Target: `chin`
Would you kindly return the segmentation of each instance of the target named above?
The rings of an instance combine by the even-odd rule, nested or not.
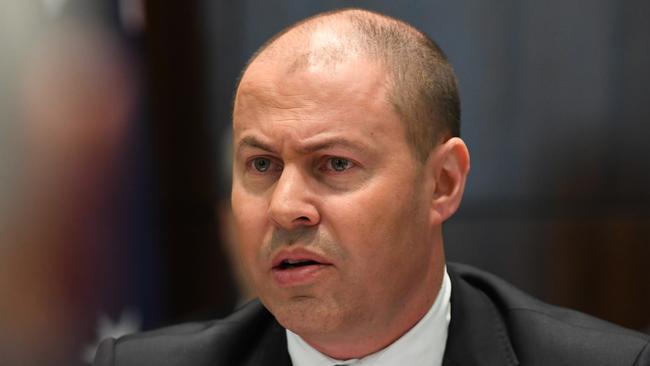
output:
[[[274,315],[277,321],[284,327],[301,336],[313,336],[324,335],[334,332],[341,327],[343,317],[339,308],[334,304],[329,304],[320,299],[309,297],[296,297],[285,301],[272,304],[265,304]]]

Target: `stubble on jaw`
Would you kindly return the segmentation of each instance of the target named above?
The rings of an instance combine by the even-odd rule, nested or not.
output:
[[[273,313],[279,323],[285,328],[297,334],[314,346],[318,343],[345,342],[348,337],[350,342],[357,336],[357,332],[351,332],[350,329],[355,329],[360,322],[366,324],[373,322],[368,312],[364,312],[358,305],[337,297],[331,293],[310,293],[309,289],[305,288],[304,293],[290,297],[276,304],[268,309]]]

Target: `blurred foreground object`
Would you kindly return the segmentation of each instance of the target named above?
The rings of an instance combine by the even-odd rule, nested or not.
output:
[[[2,116],[2,176],[0,218],[0,349],[3,365],[69,365],[78,362],[80,345],[94,326],[98,307],[112,293],[107,278],[116,254],[115,246],[120,234],[114,225],[119,220],[114,200],[120,177],[124,142],[133,105],[135,90],[130,63],[116,39],[97,24],[68,21],[55,23],[45,19],[33,2],[6,4],[11,10],[0,15],[2,25],[22,24],[23,30],[2,35],[3,58],[14,61],[1,66]]]

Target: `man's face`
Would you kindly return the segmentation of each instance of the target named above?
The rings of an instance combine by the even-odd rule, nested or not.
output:
[[[234,112],[234,163],[232,201],[237,238],[246,272],[261,300],[283,326],[305,337],[352,337],[376,334],[421,302],[429,302],[437,294],[431,288],[431,280],[443,261],[434,249],[429,214],[431,191],[425,183],[429,176],[414,156],[405,137],[405,127],[387,99],[388,77],[380,65],[362,60],[356,60],[333,66],[314,66],[287,74],[283,64],[254,62],[241,81]]]

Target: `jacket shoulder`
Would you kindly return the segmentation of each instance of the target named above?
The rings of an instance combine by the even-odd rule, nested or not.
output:
[[[284,331],[269,312],[257,301],[253,301],[226,318],[212,321],[182,324],[126,336],[116,339],[107,339],[102,342],[97,352],[94,365],[99,366],[132,366],[161,365],[168,366],[193,365],[197,366],[210,365],[243,365],[258,354],[280,347],[285,343]]]
[[[636,365],[650,366],[650,337],[641,333],[630,330],[580,312],[547,304],[519,290],[498,277],[469,266],[450,263],[449,268],[456,280],[462,286],[468,285],[484,294],[497,309],[504,322],[514,350],[521,364],[530,365]]]

